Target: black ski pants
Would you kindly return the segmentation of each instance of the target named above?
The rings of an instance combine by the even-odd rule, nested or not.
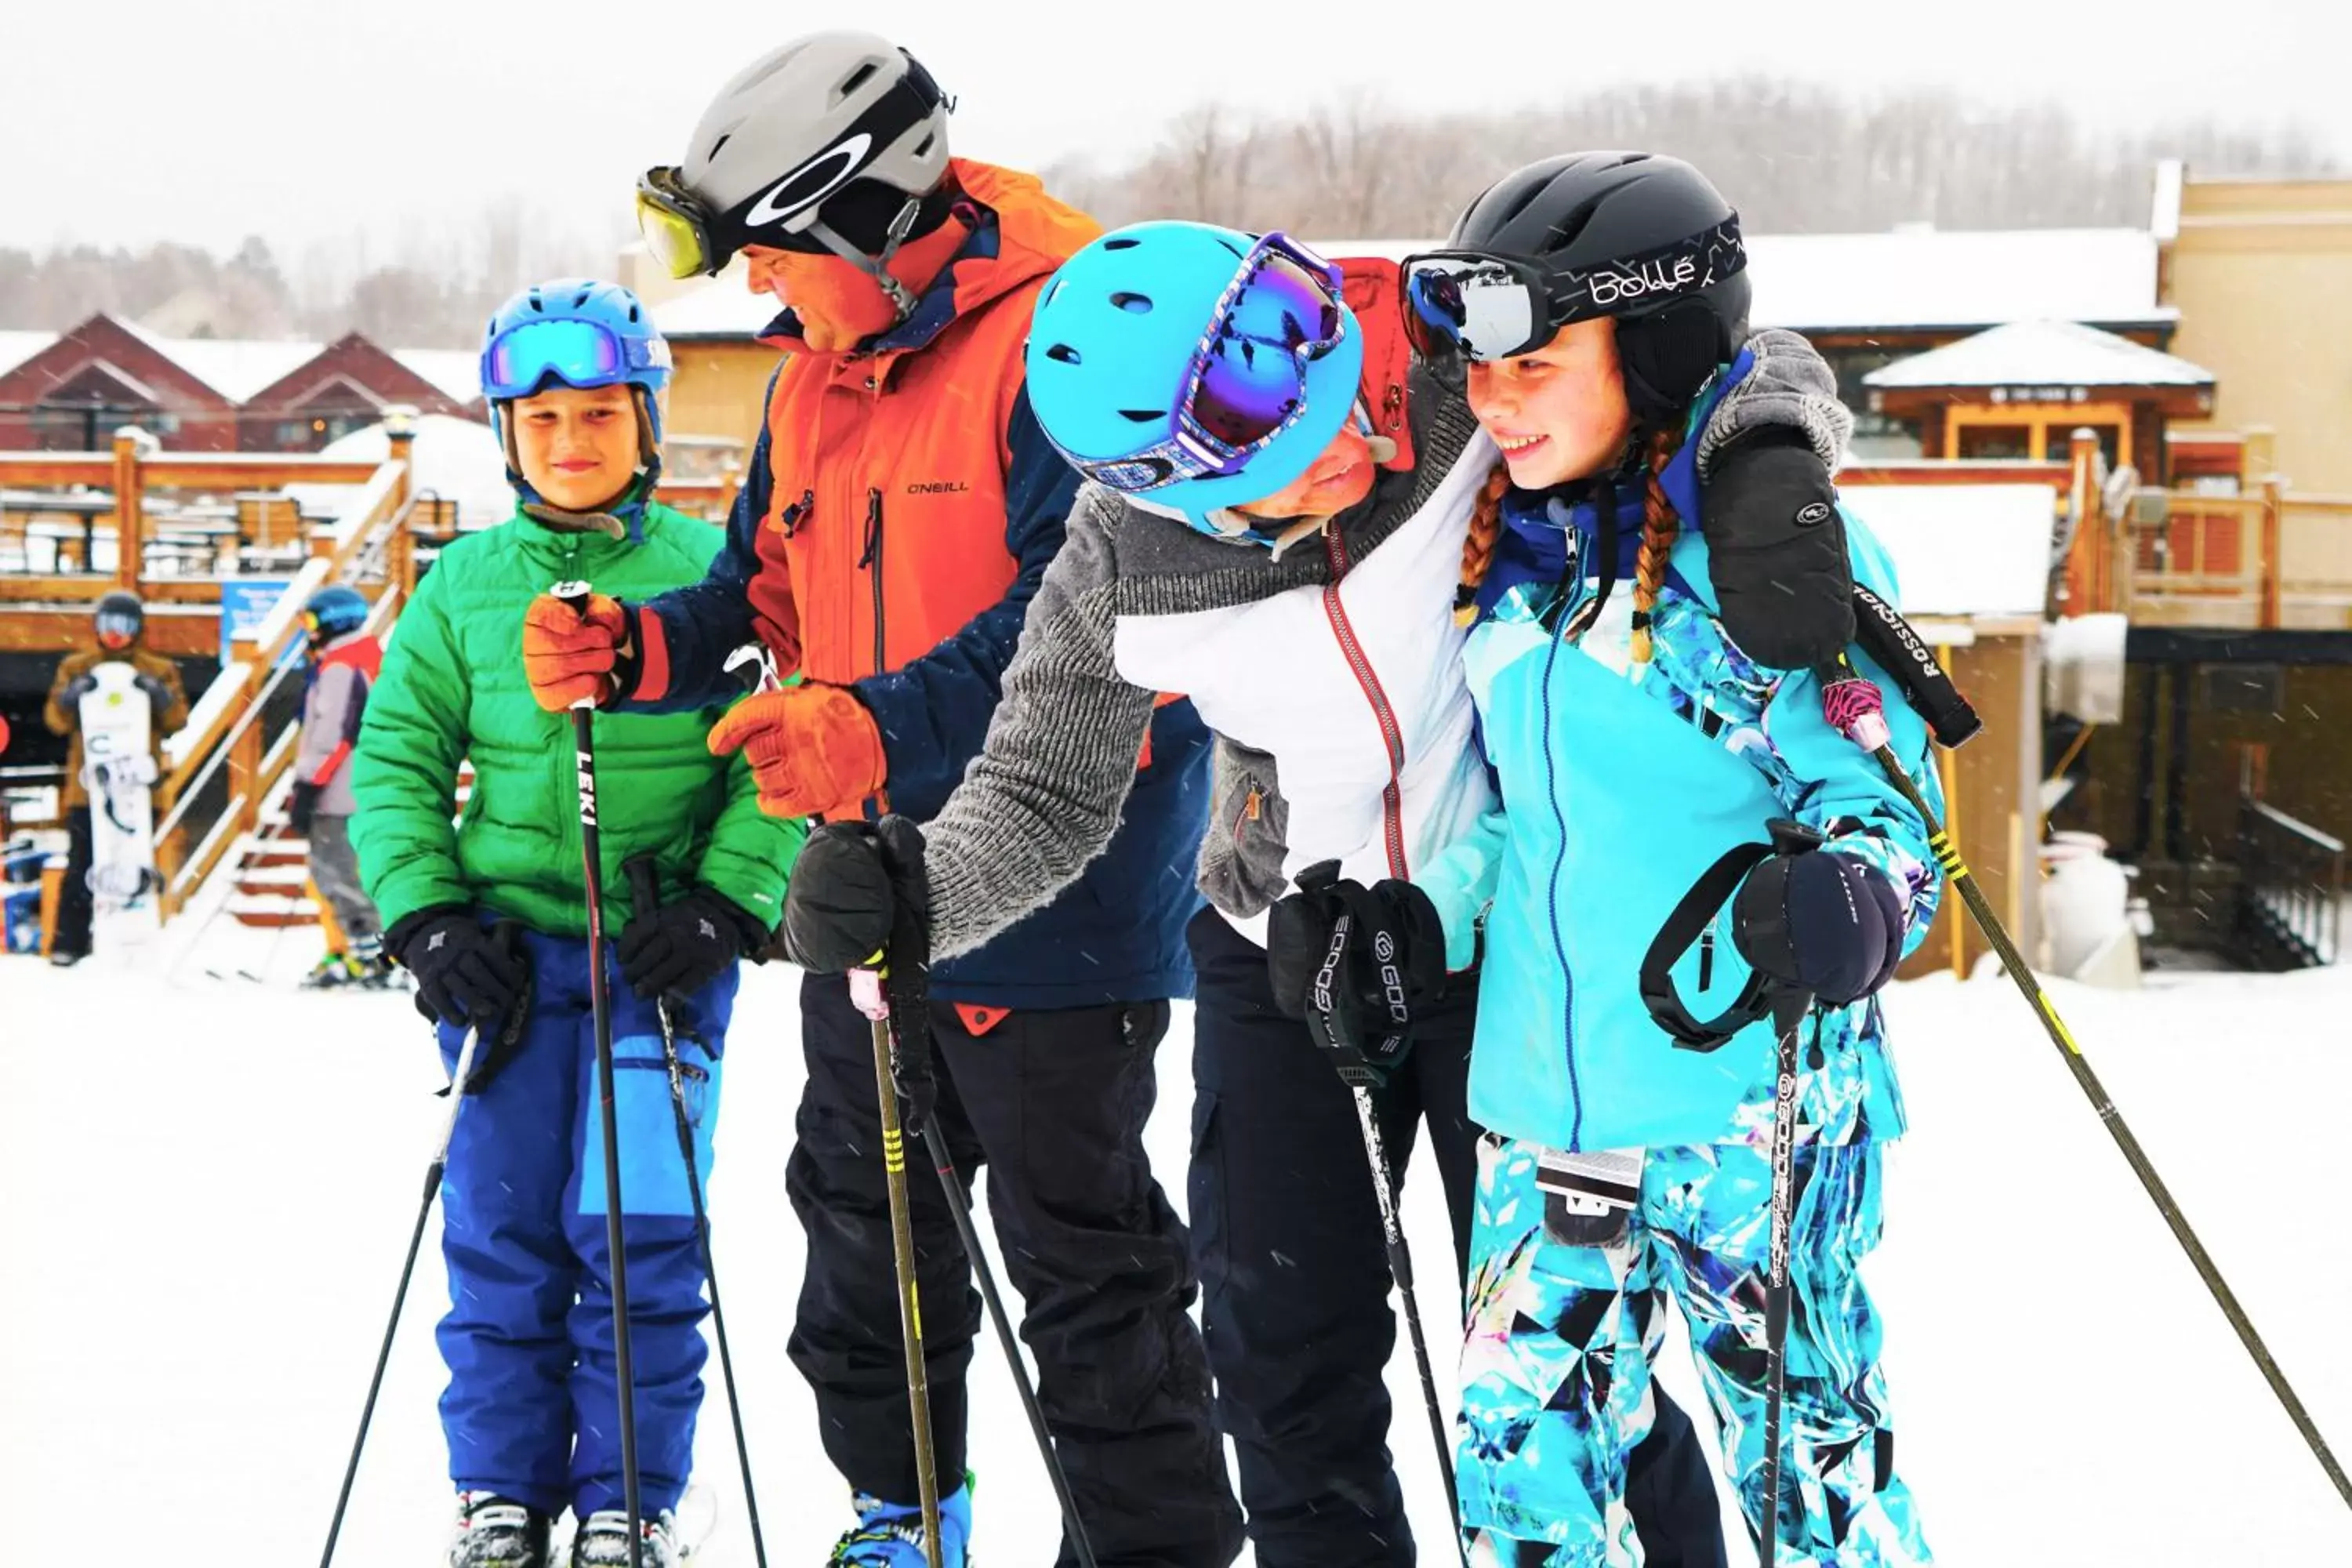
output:
[[[89,881],[94,858],[92,818],[89,805],[70,807],[64,815],[68,838],[67,862],[58,898],[51,947],[52,952],[88,956],[91,949],[94,900]]]
[[[1213,1420],[1203,1347],[1188,1310],[1197,1293],[1185,1229],[1154,1180],[1140,1136],[1155,1100],[1155,1052],[1168,1031],[1168,1003],[1016,1012],[979,1036],[945,1003],[932,1006],[939,1090],[936,1121],[967,1182],[982,1167],[1008,1281],[1026,1306],[1021,1331],[1037,1365],[1040,1398],[1097,1560],[1106,1568],[1226,1568],[1241,1552],[1242,1529]],[[851,1006],[844,977],[809,975],[801,997],[807,1079],[788,1168],[788,1192],[808,1237],[807,1265],[789,1353],[813,1387],[826,1455],[855,1489],[905,1505],[918,1498],[869,1021]],[[907,1159],[936,1455],[943,1493],[960,1485],[967,1459],[967,1373],[983,1315],[927,1144],[910,1137]],[[1016,1429],[992,1434],[995,1445],[1027,1442]],[[1076,1562],[1066,1542],[1058,1561]]]
[[[1188,1210],[1202,1285],[1205,1337],[1223,1429],[1236,1445],[1243,1500],[1259,1568],[1406,1568],[1416,1557],[1390,1450],[1391,1402],[1383,1376],[1397,1338],[1382,1229],[1352,1096],[1297,1022],[1275,1011],[1265,951],[1206,910],[1187,931],[1198,977],[1194,1054],[1196,1092]],[[1400,1185],[1424,1122],[1445,1192],[1457,1270],[1455,1289],[1424,1275],[1416,1283],[1434,1357],[1449,1361],[1460,1349],[1460,1274],[1467,1267],[1479,1131],[1465,1111],[1476,984],[1458,975],[1400,1074],[1375,1096],[1385,1149]],[[1726,1557],[1709,1460],[1688,1418],[1659,1388],[1654,1431],[1630,1458],[1627,1500],[1651,1568],[1724,1568]],[[1417,1412],[1402,1426],[1409,1464],[1439,1464]],[[1433,1563],[1455,1558],[1451,1542],[1430,1544]]]

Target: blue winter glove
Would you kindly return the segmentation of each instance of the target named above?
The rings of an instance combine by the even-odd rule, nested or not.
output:
[[[168,686],[160,678],[142,672],[134,678],[134,687],[147,697],[154,716],[159,719],[172,705],[172,694]]]
[[[1905,903],[1888,877],[1856,858],[1831,851],[1777,854],[1757,865],[1744,879],[1732,903],[1734,944],[1748,963],[1762,973],[1809,992],[1823,1004],[1842,1006],[1876,992],[1891,979],[1900,957],[1905,927]]]
[[[58,706],[69,714],[74,714],[82,700],[95,690],[97,683],[93,674],[85,672],[66,684],[58,696]]]

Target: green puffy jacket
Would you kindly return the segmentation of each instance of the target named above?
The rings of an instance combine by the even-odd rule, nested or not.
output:
[[[446,548],[397,621],[365,717],[351,775],[358,808],[350,826],[364,883],[387,925],[434,906],[479,906],[551,935],[585,935],[584,889],[572,715],[541,710],[527,688],[521,657],[522,616],[530,600],[562,580],[588,580],[597,591],[634,601],[699,581],[725,541],[722,529],[648,505],[639,542],[557,531],[524,514]],[[780,921],[787,871],[806,833],[802,824],[762,816],[744,759],[712,758],[704,739],[720,710],[662,716],[598,714],[595,720],[598,815],[607,933],[617,932],[632,910],[622,864],[647,849],[657,855],[665,900],[703,882],[772,928]],[[457,767],[469,757],[475,777],[462,819],[453,826]]]

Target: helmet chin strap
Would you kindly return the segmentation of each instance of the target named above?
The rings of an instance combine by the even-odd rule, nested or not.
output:
[[[853,245],[817,216],[808,224],[805,231],[838,257],[863,269],[890,300],[896,317],[893,325],[903,323],[918,307],[918,297],[888,270],[888,265],[918,221],[926,196],[910,195],[888,226],[884,247],[878,255],[871,255]]]

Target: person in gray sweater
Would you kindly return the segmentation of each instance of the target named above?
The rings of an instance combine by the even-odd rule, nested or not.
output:
[[[931,824],[835,824],[816,830],[797,866],[784,925],[793,956],[814,969],[848,968],[877,950],[901,901],[922,910],[935,959],[975,947],[1071,882],[1113,833],[1157,693],[1184,692],[1217,736],[1210,826],[1192,871],[1210,903],[1189,930],[1197,973],[1191,1216],[1209,1352],[1260,1563],[1409,1563],[1414,1552],[1382,1433],[1390,1415],[1382,1376],[1394,1340],[1381,1219],[1347,1083],[1366,1083],[1396,1173],[1425,1121],[1464,1261],[1478,1132],[1465,1107],[1481,919],[1464,847],[1499,829],[1460,662],[1456,590],[1475,565],[1470,526],[1497,465],[1455,384],[1411,361],[1388,264],[1328,263],[1286,240],[1190,224],[1144,224],[1109,235],[1068,262],[1045,294],[1029,342],[1030,393],[1042,426],[1089,483],[1029,613],[982,754]],[[1796,334],[1767,331],[1745,342],[1753,366],[1726,395],[1699,461],[1721,526],[1739,525],[1744,437],[1794,440],[1833,468],[1848,426],[1827,366]],[[1627,1500],[1652,1564],[1724,1562],[1712,1481],[1687,1418],[1661,1392],[1652,1437],[1633,1454]],[[1445,973],[1409,976],[1394,1030],[1351,1027],[1346,984],[1316,993],[1313,961],[1331,950],[1334,884],[1370,890],[1352,917],[1441,931]],[[1167,403],[1181,391],[1163,429],[1136,416]]]
[[[381,668],[382,647],[365,626],[371,606],[362,594],[349,586],[331,585],[314,593],[305,607],[304,623],[309,633],[310,667],[289,803],[289,826],[308,839],[310,878],[341,936],[302,983],[307,989],[353,984],[380,989],[390,983],[394,972],[383,955],[380,916],[362,887],[348,826],[357,805],[350,779],[350,760],[364,715],[369,691]]]

